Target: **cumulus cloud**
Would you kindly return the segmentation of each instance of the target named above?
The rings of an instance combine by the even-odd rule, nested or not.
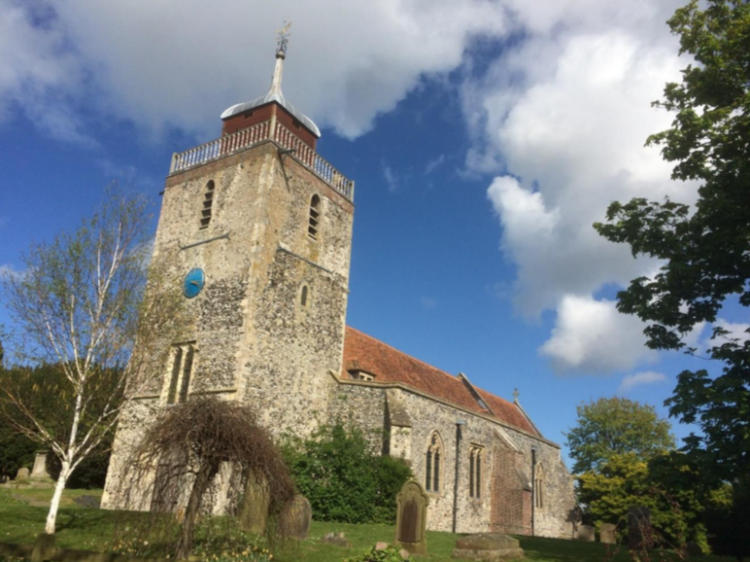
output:
[[[618,394],[625,394],[637,386],[661,383],[667,381],[666,375],[653,371],[645,371],[626,375],[622,380],[617,391]]]
[[[19,270],[8,264],[0,264],[0,281],[4,280],[8,280],[21,279],[24,275],[24,270]]]
[[[314,3],[283,0],[277,2],[218,0],[210,3],[180,0],[104,3],[93,0],[29,3],[46,12],[41,23],[28,6],[13,0],[0,0],[3,25],[0,41],[6,47],[0,65],[0,87],[13,98],[23,98],[25,90],[55,87],[62,97],[44,105],[63,116],[78,99],[99,106],[95,108],[158,132],[174,125],[188,132],[216,133],[218,113],[231,104],[262,94],[268,87],[273,65],[274,32],[285,18],[293,22],[284,85],[286,97],[324,126],[334,127],[343,136],[354,137],[371,128],[375,115],[389,110],[417,84],[422,74],[450,71],[460,63],[467,43],[478,34],[502,34],[508,26],[503,4],[486,0],[455,2],[448,0],[418,1],[342,2],[323,0]],[[89,96],[93,87],[98,96]]]
[[[549,359],[554,369],[559,372],[577,372],[600,374],[629,369],[641,361],[654,359],[654,352],[644,346],[643,325],[637,318],[618,313],[614,302],[606,300],[597,301],[592,298],[568,295],[563,297],[557,311],[557,321],[550,338],[540,347],[540,354]]]
[[[750,328],[750,324],[746,323],[732,323],[720,318],[713,323],[714,328],[718,328],[724,332],[716,336],[709,339],[706,343],[706,347],[716,346],[720,346],[724,344],[733,342],[742,343],[750,337],[748,331]]]

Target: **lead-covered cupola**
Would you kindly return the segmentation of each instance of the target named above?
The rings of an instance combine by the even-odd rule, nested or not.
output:
[[[255,99],[230,106],[220,115],[223,122],[222,135],[227,135],[264,121],[278,122],[294,133],[314,150],[317,140],[322,135],[313,120],[298,110],[291,104],[287,102],[282,90],[283,64],[285,59],[288,41],[287,26],[279,35],[276,52],[274,72],[268,93]]]

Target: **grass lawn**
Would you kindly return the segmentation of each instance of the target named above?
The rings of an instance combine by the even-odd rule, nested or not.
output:
[[[313,521],[309,538],[298,543],[289,543],[275,548],[276,555],[274,559],[280,562],[334,562],[366,552],[378,541],[393,542],[395,526],[374,524],[359,525]],[[100,496],[101,490],[66,490],[63,496],[58,521],[57,543],[61,548],[100,551],[108,551],[116,534],[126,526],[147,520],[144,514],[104,511],[82,507],[72,501],[75,497],[85,495]],[[43,528],[48,502],[52,492],[51,488],[16,488],[0,487],[0,543],[31,544]],[[534,537],[518,537],[528,560],[555,562],[628,562],[632,559],[624,548],[608,550],[605,545]],[[427,531],[428,556],[415,557],[416,561],[444,562],[457,560],[450,557],[457,536],[450,533]],[[328,532],[343,532],[352,546],[344,547],[324,543],[319,540]],[[697,556],[687,559],[694,562],[732,562],[731,558],[711,556]],[[653,561],[676,561],[677,557],[667,553],[653,553]]]

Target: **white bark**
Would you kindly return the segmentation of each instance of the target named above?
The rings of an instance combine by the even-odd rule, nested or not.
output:
[[[45,524],[45,534],[54,534],[56,527],[56,519],[62,494],[65,488],[67,480],[70,474],[70,465],[67,460],[63,460],[61,470],[56,483]]]

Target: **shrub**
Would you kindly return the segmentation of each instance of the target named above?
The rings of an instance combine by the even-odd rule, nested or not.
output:
[[[361,431],[355,428],[345,428],[341,423],[330,426],[324,426],[308,440],[289,439],[283,449],[283,453],[298,488],[310,501],[315,519],[353,523],[376,522],[391,523],[395,521],[396,509],[395,497],[403,484],[411,475],[409,467],[401,460],[375,454]]]

